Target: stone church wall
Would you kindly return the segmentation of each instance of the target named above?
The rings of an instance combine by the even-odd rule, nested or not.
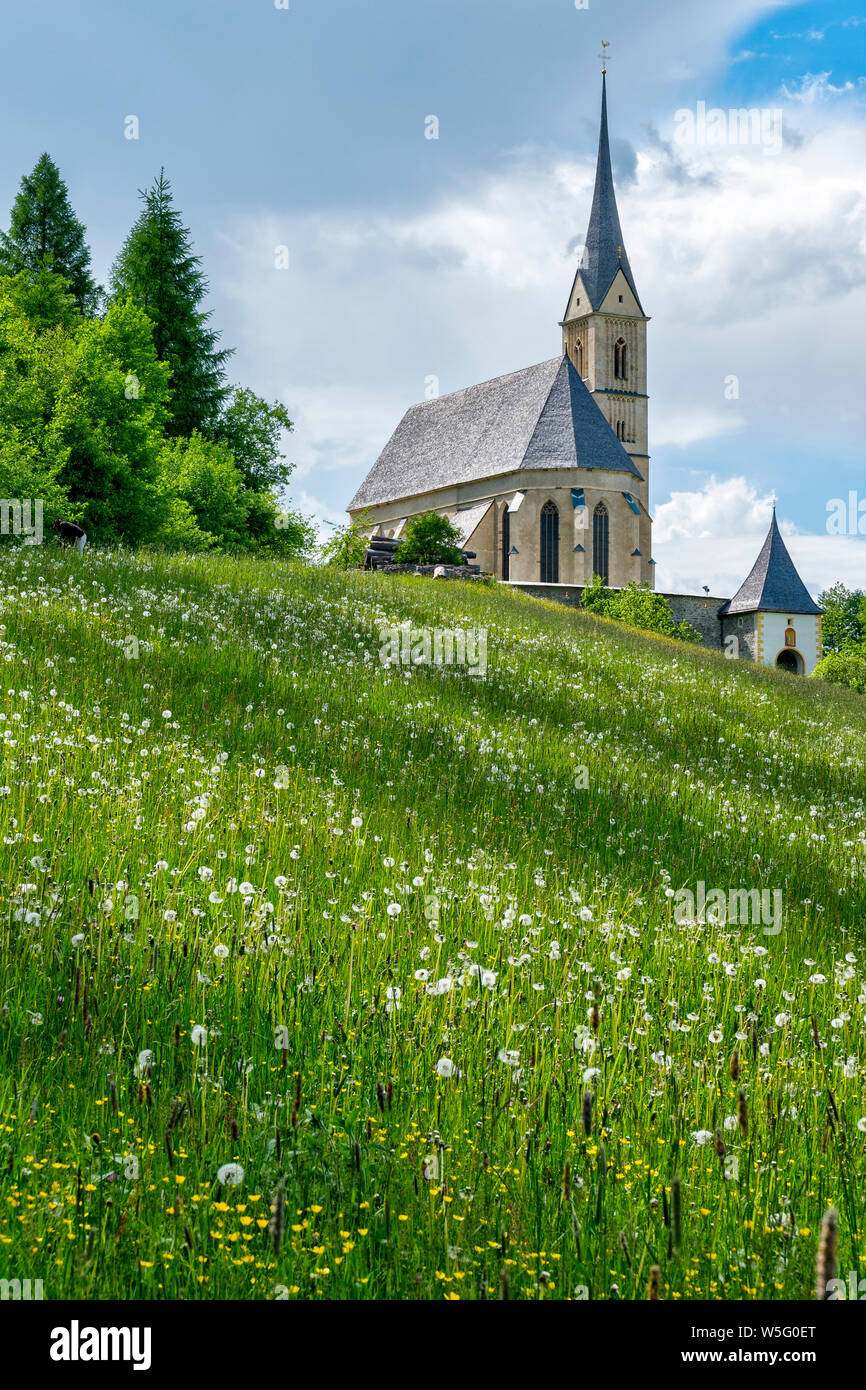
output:
[[[646,482],[626,473],[600,470],[527,469],[506,476],[495,493],[490,492],[491,479],[484,479],[366,509],[371,531],[378,527],[387,536],[408,516],[435,509],[459,525],[461,509],[486,501],[494,504],[466,543],[484,572],[502,577],[502,512],[521,490],[526,493],[517,511],[510,515],[510,543],[518,553],[510,558],[510,577],[517,581],[536,583],[540,574],[542,509],[549,499],[556,505],[559,515],[559,575],[563,585],[584,585],[592,576],[593,514],[597,504],[603,501],[609,513],[609,578],[612,588],[639,581],[653,586],[653,568],[650,564],[652,522],[646,510]],[[583,487],[586,507],[575,509],[572,500],[572,487]],[[623,496],[627,490],[642,503],[640,516],[635,515]]]

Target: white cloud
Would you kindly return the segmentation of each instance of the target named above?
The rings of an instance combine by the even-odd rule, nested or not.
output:
[[[700,593],[705,584],[713,595],[722,598],[732,597],[748,575],[760,551],[765,536],[742,537],[734,535],[727,538],[693,539],[654,546],[656,564],[656,587],[664,593]],[[793,539],[786,536],[786,544],[807,589],[814,597],[837,581],[842,581],[850,588],[863,588],[866,584],[866,542],[862,539],[797,534]]]
[[[760,495],[744,476],[723,480],[711,477],[699,491],[678,491],[656,509],[653,542],[657,588],[664,592],[700,592],[704,584],[718,598],[732,597],[750,572],[764,542],[772,515],[773,495]],[[801,534],[779,514],[779,525],[792,558],[807,588],[814,596],[840,579],[852,588],[866,585],[866,538]]]
[[[790,101],[810,105],[862,89],[866,83],[866,79],[859,77],[856,83],[846,80],[840,87],[830,82],[831,74],[830,70],[816,74],[810,73],[805,74],[792,84],[782,83],[782,94]]]
[[[681,408],[667,411],[653,428],[652,443],[654,449],[667,445],[684,448],[703,440],[716,438],[738,432],[745,428],[745,422],[741,415],[724,414],[698,408]]]
[[[288,449],[297,466],[295,479],[338,516],[409,405],[423,398],[431,377],[443,393],[558,354],[562,313],[576,264],[573,244],[586,229],[595,161],[575,161],[527,147],[513,152],[498,171],[455,187],[446,199],[407,211],[348,208],[310,214],[272,210],[239,219],[227,230],[211,277],[228,309],[225,340],[239,344],[233,372],[286,403],[297,425]],[[749,147],[682,147],[673,142],[674,110],[658,132],[648,128],[637,152],[635,180],[618,193],[624,232],[639,289],[649,313],[650,447],[658,479],[661,466],[688,464],[688,449],[717,440],[716,474],[742,473],[767,439],[800,451],[811,442],[822,459],[860,447],[865,409],[850,370],[866,349],[866,126],[853,103],[843,96],[826,103],[782,103],[788,142],[774,157]],[[274,269],[274,247],[290,247],[291,270]],[[742,578],[740,560],[719,572]],[[738,386],[734,400],[725,388],[733,375]]]
[[[763,536],[769,527],[774,499],[771,495],[761,496],[745,477],[740,476],[721,481],[712,476],[699,491],[673,491],[670,500],[655,508],[653,535],[656,550],[669,541],[688,539],[724,538],[743,533]]]
[[[775,40],[793,40],[822,41],[825,36],[825,31],[817,30],[811,27],[809,30],[789,33],[785,34],[771,31],[771,37]]]

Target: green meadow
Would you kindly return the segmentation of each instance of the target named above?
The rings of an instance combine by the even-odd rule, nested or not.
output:
[[[43,1281],[45,1298],[208,1299],[643,1299],[656,1280],[660,1299],[811,1299],[821,1218],[832,1205],[839,1213],[839,1272],[865,1277],[866,699],[647,635],[494,587],[313,568],[284,562],[105,551],[61,555],[47,545],[0,554],[3,769],[0,775],[0,1277]],[[486,674],[458,665],[382,665],[382,628],[484,630]],[[683,913],[681,889],[778,891],[784,912],[776,925]]]

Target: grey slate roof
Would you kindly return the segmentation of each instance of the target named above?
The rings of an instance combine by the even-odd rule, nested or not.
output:
[[[799,615],[817,615],[823,611],[811,598],[796,569],[779,531],[774,510],[771,527],[759,556],[751,572],[733,599],[719,609],[719,617],[758,611],[788,612]]]
[[[580,273],[593,309],[599,308],[610,288],[618,269],[622,269],[641,310],[640,302],[624,243],[616,202],[609,149],[606,90],[606,79],[603,75],[601,123],[594,194],[584,252],[580,267]]]
[[[536,365],[410,408],[349,505],[350,510],[391,502],[444,487],[486,479],[524,469],[612,470],[642,478],[566,354]]]

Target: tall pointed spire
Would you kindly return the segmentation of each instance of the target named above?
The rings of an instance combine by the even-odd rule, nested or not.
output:
[[[580,273],[593,309],[598,311],[618,271],[621,267],[640,308],[640,303],[624,243],[616,202],[609,147],[606,89],[606,77],[603,73],[600,133],[594,195]]]

